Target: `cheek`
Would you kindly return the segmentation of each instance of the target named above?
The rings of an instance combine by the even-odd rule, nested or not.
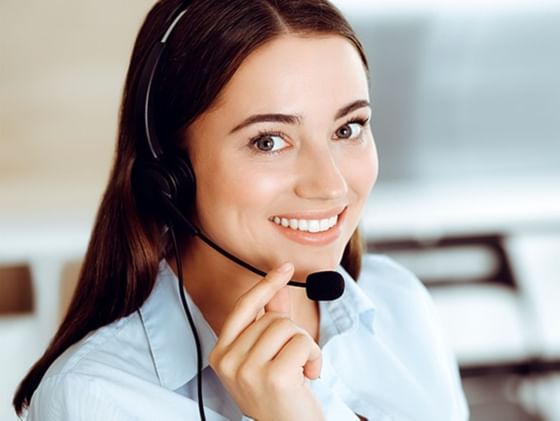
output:
[[[367,187],[367,195],[371,191],[377,180],[378,175],[379,171],[379,165],[377,152],[374,141],[372,142],[367,155],[367,161],[364,165],[364,179],[368,182]]]
[[[219,160],[215,158],[206,164],[200,165],[197,169],[197,193],[196,204],[197,210],[201,217],[208,215],[241,219],[245,216],[257,212],[264,215],[267,210],[267,206],[272,200],[282,187],[279,182],[280,178],[265,169],[261,171],[253,165],[236,163],[231,160]]]
[[[368,143],[366,148],[358,152],[354,155],[354,159],[347,160],[345,164],[345,173],[349,189],[357,195],[359,201],[365,200],[376,182],[378,174],[378,159],[375,145],[372,141]]]

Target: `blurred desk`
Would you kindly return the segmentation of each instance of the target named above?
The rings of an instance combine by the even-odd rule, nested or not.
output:
[[[499,179],[426,181],[410,182],[385,182],[375,187],[366,206],[362,223],[365,237],[371,239],[417,238],[429,241],[445,236],[471,235],[479,233],[498,232],[512,234],[519,233],[560,231],[560,174],[532,178],[526,177]]]
[[[425,183],[383,183],[376,187],[368,202],[362,223],[365,238],[371,249],[391,255],[419,275],[429,289],[439,314],[447,339],[459,362],[473,421],[493,419],[555,421],[560,419],[560,244],[560,174],[558,176],[460,182],[452,181]],[[440,282],[430,283],[434,275],[440,278]],[[493,274],[492,278],[482,276],[485,272]]]
[[[560,360],[560,270],[560,176],[529,179],[490,180],[482,182],[449,182],[404,184],[386,183],[376,187],[368,203],[362,224],[366,240],[369,244],[385,246],[397,255],[414,256],[418,260],[423,250],[436,246],[448,250],[473,247],[479,237],[481,248],[488,245],[489,238],[494,240],[513,280],[496,279],[488,283],[474,278],[470,284],[465,280],[454,286],[449,281],[445,287],[433,287],[431,291],[450,343],[453,347],[462,366],[492,369],[503,365],[522,367],[537,360],[552,361],[548,366],[554,368]],[[462,268],[456,257],[447,264],[457,271],[477,273],[479,268]],[[433,259],[423,267],[435,264]],[[436,273],[441,268],[431,267]]]

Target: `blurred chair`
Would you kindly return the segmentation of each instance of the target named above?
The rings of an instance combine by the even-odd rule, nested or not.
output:
[[[24,264],[8,265],[0,266],[0,316],[24,314],[33,312],[34,308],[34,303],[32,281],[31,272],[29,266]]]

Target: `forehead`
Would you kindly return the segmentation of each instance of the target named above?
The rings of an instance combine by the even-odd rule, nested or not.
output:
[[[311,106],[316,108],[318,103],[337,107],[357,99],[369,99],[366,70],[354,45],[344,37],[333,35],[309,35],[305,36],[286,35],[268,42],[251,53],[244,61],[222,91],[211,112],[232,112],[237,115],[250,113],[280,111],[291,112],[301,112]]]

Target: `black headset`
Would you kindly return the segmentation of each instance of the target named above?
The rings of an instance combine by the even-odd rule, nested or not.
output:
[[[196,190],[196,182],[193,169],[187,155],[178,150],[166,155],[158,138],[155,122],[155,114],[152,109],[153,102],[152,92],[159,64],[165,50],[169,36],[186,11],[191,1],[183,0],[173,11],[170,17],[171,23],[160,41],[153,45],[143,66],[138,83],[135,104],[136,122],[143,122],[143,130],[148,154],[139,152],[132,169],[132,185],[137,205],[153,214],[167,223],[176,259],[178,284],[182,304],[194,337],[197,354],[197,388],[199,416],[201,420],[206,421],[202,390],[202,354],[199,336],[185,296],[181,255],[175,228],[178,223],[192,235],[197,235],[198,231],[182,213],[181,209],[189,209],[194,202]]]

